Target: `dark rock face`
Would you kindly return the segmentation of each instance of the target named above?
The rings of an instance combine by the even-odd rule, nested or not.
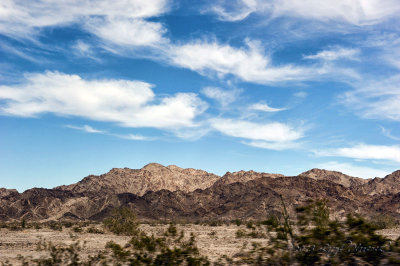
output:
[[[157,220],[170,219],[191,221],[205,219],[262,219],[275,212],[279,212],[283,209],[280,198],[281,194],[289,207],[303,204],[310,199],[327,199],[334,216],[339,218],[349,212],[370,215],[381,213],[399,216],[400,196],[400,170],[385,177],[369,180],[348,176],[338,172],[314,169],[293,177],[287,177],[283,175],[241,171],[234,173],[226,173],[222,178],[201,170],[183,169],[176,166],[165,167],[158,164],[150,164],[141,169],[113,169],[106,174],[99,176],[89,176],[75,184],[49,189],[34,188],[21,193],[14,190],[0,189],[0,220],[46,220],[50,219],[101,220],[108,216],[115,207],[127,206],[133,209],[140,218]]]

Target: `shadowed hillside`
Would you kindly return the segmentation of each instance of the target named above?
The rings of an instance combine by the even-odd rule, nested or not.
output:
[[[107,173],[99,176],[88,176],[76,184],[60,186],[53,189],[33,188],[19,194],[16,190],[0,189],[0,220],[24,219],[29,220],[65,219],[100,220],[109,215],[114,207],[129,206],[140,218],[156,220],[169,219],[195,220],[208,219],[241,219],[262,218],[281,210],[280,195],[284,198],[288,205],[297,206],[303,204],[310,199],[326,199],[335,217],[342,218],[344,214],[349,212],[363,214],[369,216],[380,214],[399,216],[397,211],[400,205],[400,170],[382,178],[377,178],[368,180],[345,175],[339,172],[315,169],[290,177],[277,174],[260,173],[251,171],[228,172],[222,177],[200,170],[180,168],[176,166],[163,166],[152,162],[141,169],[113,169]]]

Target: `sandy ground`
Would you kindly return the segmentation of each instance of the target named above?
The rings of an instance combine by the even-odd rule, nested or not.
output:
[[[57,231],[46,228],[44,229],[26,229],[22,231],[11,231],[7,229],[1,229],[0,234],[0,262],[4,263],[8,261],[11,265],[18,265],[20,261],[16,258],[21,255],[25,257],[39,258],[49,253],[42,249],[43,245],[50,242],[55,245],[63,244],[64,245],[69,245],[74,243],[77,241],[84,245],[83,253],[85,257],[90,255],[94,256],[98,251],[103,250],[108,241],[113,241],[122,245],[129,241],[130,237],[120,236],[116,236],[112,234],[100,234],[78,233],[73,232],[72,229],[63,229],[63,231]]]
[[[65,228],[61,231],[56,231],[48,228],[38,229],[25,229],[21,231],[11,231],[8,229],[0,228],[0,263],[8,262],[13,265],[20,265],[18,258],[21,255],[25,257],[39,258],[49,253],[40,248],[45,243],[51,242],[54,245],[69,245],[77,241],[84,245],[80,255],[84,258],[92,256],[105,249],[105,246],[108,241],[113,241],[123,246],[130,240],[130,237],[123,236],[119,236],[109,233],[101,234],[85,233],[87,226],[82,233],[76,233],[70,228]],[[223,255],[231,257],[235,254],[239,253],[243,248],[246,250],[251,247],[252,242],[266,243],[267,239],[246,237],[242,238],[237,238],[236,233],[238,229],[252,231],[244,226],[229,225],[213,226],[208,226],[189,224],[191,225],[177,225],[178,231],[184,230],[187,239],[192,232],[195,236],[197,245],[201,254],[208,257],[211,261],[215,261]],[[149,235],[162,236],[169,225],[154,225],[143,224],[139,227]],[[97,225],[98,229],[102,229],[101,225]]]
[[[21,265],[21,261],[17,258],[21,255],[25,257],[39,258],[45,256],[49,253],[43,250],[43,243],[51,243],[55,245],[68,245],[79,242],[83,248],[80,253],[83,258],[96,255],[100,251],[105,249],[105,246],[108,241],[113,241],[123,246],[130,240],[130,237],[124,236],[117,236],[111,233],[99,234],[89,233],[85,232],[88,227],[84,227],[81,233],[74,232],[73,228],[65,228],[61,231],[56,231],[48,228],[38,229],[25,229],[21,231],[12,231],[4,228],[0,229],[0,263],[15,265]],[[251,247],[251,242],[257,242],[263,244],[267,244],[267,240],[262,238],[253,238],[249,237],[237,238],[236,233],[238,229],[244,230],[250,232],[244,225],[240,226],[232,225],[211,226],[190,224],[190,225],[177,225],[177,231],[184,230],[187,239],[192,232],[196,237],[197,245],[201,254],[208,257],[211,261],[215,261],[223,255],[230,257],[238,253]],[[155,225],[143,224],[139,227],[149,235],[162,236],[169,225]],[[388,229],[380,230],[379,233],[390,239],[394,240],[400,236],[400,228]],[[94,226],[102,230],[101,224]]]

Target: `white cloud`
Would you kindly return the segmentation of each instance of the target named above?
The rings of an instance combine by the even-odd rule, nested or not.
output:
[[[269,7],[269,3],[266,3],[262,1],[254,0],[231,0],[229,1],[221,1],[217,2],[217,4],[207,8],[205,11],[217,14],[220,20],[225,21],[239,21],[244,19],[248,17],[252,13],[258,10],[259,12],[264,10]]]
[[[400,137],[392,135],[391,130],[389,129],[387,129],[381,126],[380,129],[381,127],[381,131],[383,135],[391,139],[395,140],[400,141]]]
[[[69,128],[83,131],[89,133],[94,133],[103,134],[107,133],[106,131],[102,131],[102,130],[95,129],[92,127],[88,125],[81,126],[67,125],[65,126],[68,128]]]
[[[6,52],[14,55],[29,61],[33,62],[37,64],[41,64],[45,62],[46,62],[46,60],[42,58],[36,57],[25,52],[21,49],[5,44],[7,43],[0,42],[0,47],[2,51],[3,52],[5,53]]]
[[[136,142],[136,140],[141,141],[145,140],[149,140],[153,139],[142,135],[136,134],[130,134],[124,135],[114,134],[112,135],[123,139],[131,140],[135,140]]]
[[[80,57],[90,58],[91,59],[99,62],[101,61],[100,58],[96,57],[94,50],[92,45],[88,43],[81,40],[77,40],[71,47],[73,52],[75,56]]]
[[[277,142],[257,141],[253,141],[245,142],[245,141],[242,143],[253,147],[265,149],[274,150],[281,151],[279,150],[295,149],[300,147],[300,144],[292,141],[282,142]]]
[[[253,110],[267,112],[277,112],[282,111],[287,109],[285,108],[275,108],[271,107],[268,105],[264,103],[257,103],[250,105],[249,108],[251,110]]]
[[[293,96],[299,98],[303,99],[307,97],[308,95],[308,93],[303,91],[299,91],[301,92],[297,92],[293,94]]]
[[[368,81],[364,84],[356,85],[358,88],[352,91],[347,92],[341,96],[341,101],[343,103],[351,108],[356,110],[361,117],[368,118],[372,118],[387,119],[396,121],[400,121],[400,74],[380,81]]]
[[[316,151],[315,154],[322,156],[334,156],[351,158],[355,159],[376,160],[382,160],[389,161],[397,163],[400,163],[400,146],[394,145],[391,146],[379,145],[358,144],[351,147],[347,147],[339,148],[323,151]]]
[[[365,40],[360,43],[362,46],[379,50],[379,53],[373,57],[373,60],[381,59],[381,60],[398,69],[400,69],[400,37],[399,33],[394,33],[381,32],[374,34]]]
[[[172,130],[173,134],[178,137],[185,140],[194,141],[199,139],[207,135],[211,130],[209,126],[206,121],[202,121],[204,122],[200,122],[199,127],[195,128],[184,128],[177,130]]]
[[[85,28],[89,31],[110,44],[128,47],[133,46],[152,46],[159,45],[163,42],[167,42],[167,40],[163,38],[163,35],[166,31],[162,24],[155,22],[149,22],[143,19],[129,18],[112,18],[100,19],[96,18],[87,21]]]
[[[149,1],[133,0],[121,1],[101,0],[97,1],[85,0],[40,0],[34,1],[12,0],[3,0],[0,4],[0,33],[10,36],[21,38],[33,38],[42,28],[63,26],[75,23],[81,26],[90,32],[107,41],[112,41],[118,44],[141,45],[151,45],[160,40],[164,30],[162,24],[154,22],[148,22],[145,19],[163,14],[169,10],[169,0],[155,0]]]
[[[316,68],[293,66],[294,65],[273,66],[269,57],[263,53],[261,46],[259,42],[247,40],[247,47],[236,48],[229,45],[223,45],[216,42],[198,41],[174,47],[169,51],[169,55],[171,63],[181,67],[185,67],[203,74],[216,74],[220,77],[230,74],[238,77],[245,81],[253,82],[263,84],[286,81],[297,80],[306,80],[326,73],[326,69],[322,67]]]
[[[147,82],[123,80],[85,80],[77,75],[70,75],[57,72],[46,72],[42,74],[26,74],[25,79],[20,84],[5,86],[0,86],[0,97],[3,103],[0,107],[0,112],[6,115],[10,115],[26,117],[33,117],[45,113],[53,113],[57,115],[82,117],[94,120],[115,122],[126,127],[149,127],[166,129],[170,128],[196,127],[194,119],[206,109],[207,105],[192,93],[179,93],[173,96],[157,97],[152,90],[152,85]]]
[[[234,102],[240,94],[242,90],[237,89],[229,90],[224,90],[220,88],[216,87],[204,87],[201,92],[206,96],[209,98],[216,100],[224,107],[225,107]]]
[[[351,176],[365,178],[383,177],[391,173],[390,172],[390,171],[383,170],[369,167],[357,166],[347,163],[341,163],[334,161],[329,161],[331,162],[322,163],[316,166],[319,168],[334,171],[338,171]]]
[[[282,16],[286,15],[296,17],[326,21],[331,20],[342,21],[357,25],[370,24],[379,23],[389,18],[397,16],[397,15],[400,10],[400,3],[395,0],[326,0],[322,2],[317,0],[306,0],[302,1],[290,0],[275,0],[273,10],[274,16]]]
[[[174,44],[165,36],[168,29],[161,23],[148,20],[170,11],[170,0],[154,0],[150,1],[132,0],[121,1],[101,0],[97,1],[85,0],[41,0],[33,1],[11,0],[4,0],[0,5],[0,34],[21,38],[30,38],[34,39],[41,30],[47,27],[62,27],[70,25],[76,26],[100,39],[99,46],[111,52],[134,57],[146,57],[172,65],[187,68],[205,75],[212,74],[222,78],[228,75],[233,75],[245,81],[263,84],[268,84],[289,81],[298,81],[315,79],[329,72],[338,70],[319,65],[309,67],[290,64],[282,65],[273,65],[270,56],[265,54],[260,43],[248,40],[246,46],[237,48],[227,44],[220,44],[216,41],[194,41],[182,44]],[[260,7],[270,6],[257,0],[244,0],[238,2],[238,6],[245,6],[250,10],[260,10]],[[74,47],[74,52],[96,59],[86,43],[77,42]],[[348,71],[338,71],[340,75],[354,75]]]
[[[116,134],[112,133],[102,130],[96,129],[88,125],[80,126],[70,125],[66,125],[65,127],[77,130],[83,131],[89,133],[93,133],[106,135],[123,139],[130,140],[136,140],[134,141],[141,140],[153,140],[156,138],[152,138],[137,134]]]
[[[87,43],[80,40],[78,40],[72,47],[72,48],[77,51],[75,52],[79,55],[84,56],[90,55],[92,54],[91,50],[91,46]]]
[[[337,47],[335,48],[321,51],[316,54],[312,55],[303,56],[303,58],[308,59],[317,59],[329,61],[333,61],[338,59],[357,60],[357,56],[360,52],[360,50],[358,49],[345,48],[341,47]]]
[[[291,148],[295,146],[294,141],[295,141],[303,137],[303,129],[296,129],[289,125],[277,122],[265,123],[258,123],[241,120],[218,118],[210,119],[211,127],[223,134],[234,137],[250,140],[242,143],[253,146],[270,149],[279,150],[287,148]]]
[[[337,21],[344,22],[356,25],[366,25],[379,23],[396,16],[400,11],[400,2],[396,0],[326,0],[322,1],[316,0],[305,0],[301,1],[295,0],[273,0],[269,2],[253,0],[243,0],[231,6],[231,1],[218,1],[210,11],[216,13],[221,20],[235,21],[243,19],[252,13],[257,13],[266,15],[270,18],[275,18],[285,16],[301,18],[312,20],[324,21]]]

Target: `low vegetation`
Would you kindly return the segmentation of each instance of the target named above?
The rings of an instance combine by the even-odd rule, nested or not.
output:
[[[400,249],[397,248],[400,242],[399,239],[393,243],[376,233],[377,227],[367,221],[359,216],[348,215],[344,222],[340,222],[329,218],[329,210],[325,201],[310,202],[308,205],[296,208],[297,217],[295,225],[289,218],[283,202],[283,213],[279,216],[273,216],[263,222],[267,227],[267,233],[270,241],[270,245],[264,246],[254,243],[251,250],[241,256],[237,263],[244,263],[252,265],[291,265],[295,264],[302,265],[378,265],[381,263],[392,263],[398,259]]]
[[[115,234],[120,235],[126,235],[133,236],[138,234],[139,233],[138,228],[138,223],[135,215],[130,209],[126,208],[118,208],[120,209],[115,209],[110,217],[105,219],[103,222],[104,226],[110,231]]]
[[[294,217],[290,217],[282,198],[282,212],[271,215],[268,219],[261,221],[243,221],[239,220],[225,221],[208,221],[209,226],[223,226],[227,224],[237,225],[236,238],[245,238],[246,242],[241,251],[232,257],[222,256],[216,261],[211,262],[208,258],[200,254],[194,234],[187,236],[181,226],[172,223],[163,226],[164,232],[156,236],[148,234],[141,229],[133,212],[127,208],[116,209],[109,218],[105,219],[102,224],[48,222],[43,224],[25,222],[3,223],[0,227],[7,228],[11,230],[23,230],[27,228],[45,227],[54,230],[62,230],[67,227],[72,233],[80,233],[102,234],[109,232],[118,235],[129,236],[130,240],[123,245],[113,241],[109,241],[103,250],[94,255],[87,257],[81,257],[81,251],[84,244],[76,242],[70,245],[54,245],[50,242],[39,242],[37,248],[47,254],[38,259],[33,259],[29,257],[20,257],[21,265],[344,265],[389,265],[400,264],[400,238],[392,242],[375,232],[380,228],[397,225],[390,217],[379,217],[367,219],[356,215],[348,215],[344,221],[335,220],[330,218],[328,204],[324,201],[311,201],[307,204],[296,208]],[[217,240],[218,227],[207,234]],[[264,243],[258,240],[265,239]]]

